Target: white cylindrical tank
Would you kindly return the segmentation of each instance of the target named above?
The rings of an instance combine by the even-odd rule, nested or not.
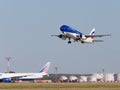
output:
[[[103,77],[104,77],[103,73],[94,73],[92,76],[96,77],[97,82],[103,82]]]
[[[99,79],[103,78],[103,74],[101,73],[95,73],[91,76],[94,76],[98,78]]]
[[[86,76],[80,76],[79,81],[80,82],[87,82],[87,78],[89,77]]]
[[[120,73],[118,73],[114,75],[114,77],[115,81],[120,82]]]
[[[68,78],[69,77],[63,76],[62,76],[59,78],[60,82],[67,82]]]
[[[97,78],[93,75],[88,77],[88,82],[97,82]]]
[[[102,82],[103,80],[103,74],[101,73],[96,73],[92,74],[92,75],[88,77],[88,82]]]
[[[69,79],[70,82],[77,82],[78,80],[79,79],[75,76],[70,76]]]
[[[107,82],[114,82],[114,74],[110,73],[106,73],[105,75],[104,73],[104,81]]]

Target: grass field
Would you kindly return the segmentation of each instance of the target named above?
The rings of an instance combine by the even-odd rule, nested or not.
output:
[[[120,83],[44,83],[46,84],[42,83],[0,83],[0,90],[120,90]]]

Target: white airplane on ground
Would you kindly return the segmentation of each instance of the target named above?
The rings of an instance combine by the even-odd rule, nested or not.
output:
[[[89,33],[91,34],[86,35],[75,29],[74,29],[71,27],[67,25],[62,25],[60,28],[60,29],[62,33],[63,34],[57,35],[50,35],[52,36],[56,36],[62,39],[62,40],[66,40],[68,37],[68,44],[72,43],[71,42],[71,39],[75,40],[73,41],[76,42],[80,41],[82,43],[88,43],[99,42],[103,42],[103,40],[94,40],[94,37],[101,37],[106,36],[110,36],[110,34],[100,35],[102,34],[98,35],[95,35],[95,28],[93,28],[91,32]]]
[[[0,73],[0,81],[3,82],[14,82],[16,80],[33,80],[43,78],[43,76],[44,76],[48,75],[48,71],[51,63],[49,62],[48,61],[45,65],[45,66],[42,67],[39,73]]]

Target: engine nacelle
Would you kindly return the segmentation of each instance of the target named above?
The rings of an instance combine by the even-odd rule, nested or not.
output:
[[[57,36],[63,40],[66,40],[66,35],[60,34],[61,35]]]
[[[82,34],[81,36],[80,34],[80,39],[82,40],[86,40],[88,38],[84,37],[86,36]]]
[[[7,83],[11,82],[11,78],[3,78],[2,81],[6,83]]]

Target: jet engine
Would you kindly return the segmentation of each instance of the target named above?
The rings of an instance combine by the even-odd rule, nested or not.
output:
[[[61,34],[57,36],[63,40],[66,40],[66,35]]]
[[[2,81],[6,83],[7,83],[11,82],[11,78],[3,78]]]
[[[80,34],[80,39],[82,40],[86,40],[88,38],[84,37],[86,36],[82,34],[81,36]]]

